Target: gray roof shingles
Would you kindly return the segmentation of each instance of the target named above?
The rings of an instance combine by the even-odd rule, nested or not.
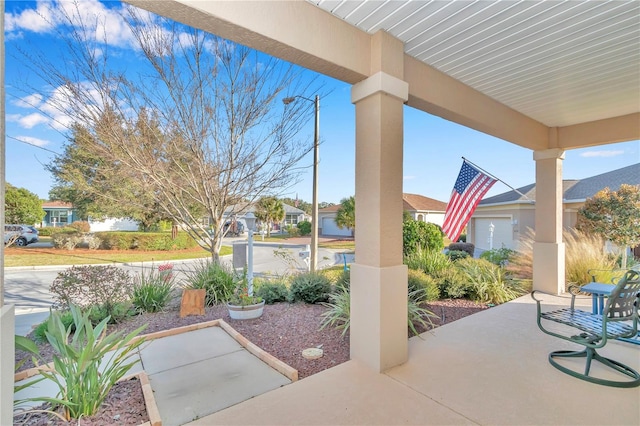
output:
[[[640,162],[623,168],[580,180],[563,180],[563,199],[566,201],[580,201],[592,197],[598,192],[607,187],[613,191],[617,191],[622,184],[640,185]],[[520,201],[529,201],[524,197],[513,190],[484,199],[480,203],[480,205],[487,205]],[[535,201],[535,184],[530,184],[517,189],[530,199]]]

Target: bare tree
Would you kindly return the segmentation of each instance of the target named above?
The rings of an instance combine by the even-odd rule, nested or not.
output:
[[[167,217],[182,225],[191,236],[217,260],[222,241],[225,217],[240,213],[245,206],[263,196],[278,193],[297,182],[301,171],[299,161],[311,148],[311,138],[301,141],[296,139],[303,126],[309,123],[312,110],[303,103],[294,103],[285,108],[280,101],[282,97],[293,94],[308,95],[314,82],[293,66],[204,32],[166,21],[132,7],[125,7],[123,16],[133,37],[140,60],[137,70],[119,70],[109,56],[110,50],[108,40],[91,39],[98,26],[103,25],[99,16],[88,20],[77,4],[57,18],[61,23],[59,38],[67,41],[63,58],[67,66],[62,68],[31,49],[22,49],[23,59],[55,91],[46,94],[49,98],[48,104],[86,132],[82,148],[101,158],[100,167],[108,168],[114,190],[109,192],[105,183],[94,188],[94,197],[105,197],[113,202],[136,202],[135,197],[123,196],[137,191],[117,189],[118,185],[134,184],[155,202]],[[210,217],[210,225],[203,225],[202,217]],[[75,143],[77,138],[69,138],[69,143]]]

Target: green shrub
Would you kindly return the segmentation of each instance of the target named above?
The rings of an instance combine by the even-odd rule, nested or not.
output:
[[[455,267],[452,267],[442,271],[438,275],[434,277],[437,281],[441,296],[441,297],[454,299],[463,298],[468,296],[469,286],[463,274]]]
[[[256,296],[260,297],[264,300],[266,304],[273,304],[279,302],[283,302],[287,301],[289,292],[285,284],[281,282],[262,281],[257,284],[254,293]]]
[[[43,227],[38,229],[39,236],[45,237],[46,236],[50,236],[55,233],[76,233],[77,231],[76,229],[69,227]]]
[[[46,334],[48,330],[49,323],[51,316],[39,324],[34,328],[33,335],[33,339],[38,343],[43,343],[47,341]],[[65,328],[72,326],[71,332],[75,331],[75,327],[73,321],[73,316],[69,310],[59,311],[60,318]]]
[[[438,276],[441,272],[452,268],[453,265],[450,259],[440,251],[420,249],[415,252],[405,256],[405,263],[409,269],[420,270],[431,276]]]
[[[167,272],[158,270],[152,270],[148,273],[142,272],[135,277],[133,286],[132,299],[133,306],[140,312],[158,312],[163,310],[169,301],[171,297],[175,282],[175,276],[171,271]]]
[[[128,317],[135,315],[136,311],[130,301],[129,301],[112,304],[100,305],[94,305],[87,308],[89,318],[94,325],[99,323],[105,319],[107,319],[110,324],[118,323],[124,320]]]
[[[331,290],[331,284],[329,279],[322,274],[309,272],[297,275],[293,279],[290,287],[289,300],[293,302],[300,301],[311,304],[328,301]]]
[[[184,232],[179,232],[174,240],[172,239],[170,233],[136,233],[134,247],[139,250],[149,251],[156,250],[169,251],[193,248],[197,246],[197,242],[187,234]]]
[[[434,224],[410,219],[403,222],[403,251],[405,255],[414,253],[420,249],[439,251],[443,249],[443,233],[440,227]]]
[[[87,266],[74,266],[59,273],[50,287],[50,291],[53,295],[56,306],[64,310],[74,305],[84,308],[90,308],[95,311],[93,319],[110,316],[112,321],[118,321],[128,315],[131,292],[131,278],[128,272],[111,265],[89,265]]]
[[[464,251],[468,253],[470,257],[473,257],[475,248],[474,244],[470,243],[462,242],[458,242],[460,243],[451,243],[448,247],[449,251]]]
[[[101,249],[110,250],[127,250],[131,249],[135,247],[135,232],[98,232],[94,234],[102,241],[101,245]]]
[[[310,235],[312,230],[312,226],[311,222],[307,221],[302,221],[297,224],[297,227],[299,231],[302,236]]]
[[[136,250],[149,251],[160,250],[165,251],[187,249],[197,247],[197,242],[187,234],[183,232],[179,232],[174,240],[172,239],[171,234],[166,232],[99,232],[94,234],[102,241],[101,248],[107,250]]]
[[[515,256],[517,252],[503,246],[501,248],[497,249],[488,250],[481,253],[480,258],[488,261],[496,265],[504,267]]]
[[[96,250],[99,249],[102,243],[100,239],[97,236],[90,234],[86,235],[85,236],[85,241],[87,244],[88,248],[92,250]]]
[[[84,307],[120,302],[129,300],[129,291],[131,280],[128,272],[114,266],[106,265],[87,265],[83,266],[74,266],[58,273],[50,288],[57,305],[66,309],[72,304],[77,306]]]
[[[422,301],[434,301],[440,299],[440,290],[437,281],[432,277],[419,270],[414,270],[410,269],[408,272],[408,292],[411,293],[420,290],[424,292]]]
[[[456,260],[464,259],[470,257],[470,255],[465,251],[455,250],[451,250],[446,253],[446,256],[453,262],[458,261]]]
[[[78,232],[85,233],[90,232],[90,226],[89,222],[85,221],[76,221],[72,223],[68,226],[70,227],[78,231]]]
[[[338,279],[335,283],[335,287],[338,288],[342,287],[343,288],[350,289],[350,269],[344,270],[344,267]]]
[[[53,247],[57,249],[72,250],[76,248],[78,244],[83,241],[83,236],[76,232],[72,233],[67,232],[59,233],[55,233],[51,235],[52,243]]]
[[[139,360],[132,357],[143,343],[144,339],[133,340],[145,328],[145,325],[126,335],[122,332],[106,334],[107,318],[94,328],[86,313],[82,313],[79,308],[72,305],[70,309],[75,329],[72,337],[72,326],[65,327],[61,319],[61,314],[54,311],[51,316],[46,337],[54,350],[53,361],[55,372],[41,371],[42,376],[52,381],[58,387],[58,393],[55,398],[46,397],[32,398],[31,401],[42,401],[52,403],[54,409],[61,405],[66,420],[91,416],[97,412],[113,385],[127,373]],[[40,354],[37,346],[30,340],[21,336],[16,336],[16,347],[32,354],[42,363],[46,362]]]
[[[469,296],[474,300],[485,303],[499,304],[507,302],[516,298],[523,294],[517,282],[506,279],[504,269],[484,259],[472,259],[471,258],[461,260],[455,264],[465,277],[469,285]]]
[[[233,294],[235,287],[234,273],[231,269],[223,265],[208,260],[204,260],[194,264],[193,268],[186,272],[185,289],[206,289],[206,295],[205,302],[207,306],[211,306],[225,302],[229,300]]]

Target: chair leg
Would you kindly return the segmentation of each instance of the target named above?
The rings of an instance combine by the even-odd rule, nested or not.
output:
[[[563,372],[579,379],[602,385],[614,387],[627,388],[640,386],[640,373],[629,367],[617,361],[599,355],[595,349],[591,348],[586,348],[585,350],[579,351],[557,351],[549,353],[549,361],[554,367]],[[592,360],[596,360],[605,366],[614,370],[633,379],[629,381],[620,381],[608,380],[589,376],[590,369]],[[554,358],[586,358],[585,363],[585,372],[584,375],[559,364]]]

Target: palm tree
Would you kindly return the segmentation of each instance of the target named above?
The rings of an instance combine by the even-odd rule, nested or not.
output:
[[[270,237],[272,223],[275,223],[283,221],[285,217],[285,210],[282,201],[272,196],[262,197],[256,204],[256,209],[254,213],[257,219],[267,224],[267,236]]]
[[[352,197],[342,199],[340,207],[337,211],[335,221],[337,225],[341,228],[350,228],[355,232],[355,196],[350,196]]]

